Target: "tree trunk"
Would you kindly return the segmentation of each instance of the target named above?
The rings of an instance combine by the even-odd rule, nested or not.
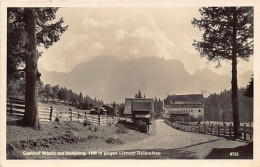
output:
[[[29,41],[26,45],[26,49],[28,50],[28,54],[25,59],[26,67],[25,72],[26,70],[26,78],[25,99],[25,111],[24,116],[22,120],[23,125],[32,127],[35,129],[40,130],[41,126],[39,121],[38,110],[38,98],[37,83],[39,79],[40,75],[39,76],[37,64],[38,58],[36,47],[37,47],[36,34],[35,26],[36,27],[34,9],[32,8],[24,8],[24,13],[25,29],[27,33]]]
[[[232,84],[232,103],[233,115],[234,133],[234,137],[237,138],[239,137],[238,131],[238,127],[240,123],[239,118],[238,100],[238,96],[237,91],[238,88],[237,83],[237,58],[236,43],[237,43],[236,39],[237,33],[236,35],[237,29],[237,16],[236,9],[237,8],[233,7],[233,32],[232,41],[233,39],[232,48]]]

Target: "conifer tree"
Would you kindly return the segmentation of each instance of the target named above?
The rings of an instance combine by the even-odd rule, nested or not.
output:
[[[227,60],[231,61],[232,69],[232,82],[231,80],[232,98],[233,119],[234,129],[234,137],[237,138],[239,137],[238,131],[238,127],[240,123],[239,118],[238,100],[238,96],[237,89],[238,91],[237,78],[237,63],[239,59],[248,60],[251,55],[253,55],[253,26],[254,28],[253,19],[253,7],[205,7],[198,9],[201,15],[201,19],[193,19],[192,22],[193,25],[198,27],[200,30],[204,31],[203,36],[201,41],[194,41],[193,45],[198,52],[200,53],[201,57],[206,57],[210,61],[217,62],[217,67],[221,66],[221,60]]]

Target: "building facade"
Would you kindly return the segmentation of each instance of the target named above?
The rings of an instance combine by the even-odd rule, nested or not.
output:
[[[133,121],[143,121],[145,122],[150,121],[152,114],[154,111],[154,102],[152,98],[126,98],[125,101],[124,116],[127,117],[132,118]]]
[[[189,94],[187,95],[171,95],[167,97],[164,101],[163,110],[164,108],[164,118],[168,118],[172,120],[172,121],[191,122],[196,121],[200,122],[204,121],[204,111],[203,98],[202,94]]]

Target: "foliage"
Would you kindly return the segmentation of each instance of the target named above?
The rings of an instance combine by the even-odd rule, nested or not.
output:
[[[135,94],[135,98],[143,98],[140,90],[139,90],[137,94]],[[144,97],[145,99],[145,96]]]
[[[194,18],[192,22],[193,25],[204,31],[203,37],[202,41],[198,41],[194,40],[194,45],[195,49],[199,51],[202,57],[207,57],[207,60],[217,62],[219,67],[221,65],[220,62],[222,60],[232,60],[233,44],[233,36],[235,32],[236,36],[236,42],[235,51],[238,57],[242,59],[247,60],[253,53],[253,7],[207,7],[209,8],[204,7],[205,8],[198,9],[202,17],[200,20]],[[236,21],[236,30],[234,33],[234,12],[237,16]]]
[[[107,143],[112,144],[122,144],[125,143],[118,138],[108,138],[106,141]]]
[[[90,126],[91,124],[91,122],[86,119],[86,120],[83,121],[83,125],[86,126]]]
[[[163,114],[163,101],[159,99],[161,98],[159,98],[158,100],[155,96],[154,106],[154,110],[155,114],[153,117],[157,119],[162,118]]]
[[[193,45],[200,53],[201,57],[207,57],[208,61],[218,62],[216,67],[220,67],[220,60],[232,60],[232,79],[231,83],[232,95],[232,107],[233,113],[234,133],[234,137],[237,138],[239,137],[239,133],[238,128],[240,122],[239,118],[238,97],[237,88],[238,90],[237,81],[237,67],[238,57],[247,61],[252,54],[253,56],[253,26],[254,28],[253,19],[253,7],[205,7],[200,9],[201,18],[200,20],[193,18],[192,24],[200,29],[204,31],[203,37],[202,41],[197,41],[195,40]]]
[[[225,90],[218,94],[211,94],[206,98],[205,107],[205,119],[208,121],[223,121],[223,115],[222,110],[224,110],[224,121],[233,121],[232,115],[232,111],[231,98],[230,100],[231,94],[231,90]],[[241,119],[241,122],[249,122],[250,118],[251,115],[252,117],[253,111],[253,99],[248,97],[244,96],[245,88],[242,88],[238,89],[238,103],[240,110],[239,115]]]
[[[7,61],[8,80],[19,79],[26,77],[25,94],[25,110],[23,118],[21,121],[22,124],[26,126],[30,126],[36,129],[40,130],[41,128],[38,115],[38,106],[37,102],[38,96],[38,84],[41,75],[38,70],[38,60],[42,53],[39,52],[39,48],[48,48],[60,39],[60,36],[67,30],[68,26],[63,26],[63,19],[56,20],[56,13],[58,10],[58,8],[8,8],[7,11]]]
[[[58,114],[55,118],[56,123],[57,122],[60,122],[60,116]]]
[[[120,124],[117,124],[117,131],[116,129],[117,133],[128,133],[128,129],[122,124],[118,123]]]
[[[19,98],[24,99],[25,91],[25,82],[22,78],[22,80],[18,79],[12,79],[14,80],[9,80],[9,84],[7,84],[7,97]]]
[[[49,84],[44,84],[41,80],[38,84],[38,88],[39,92],[38,95],[43,99],[42,101],[44,102],[44,97],[48,99],[49,97],[53,102],[55,99],[68,101],[70,104],[74,104],[74,106],[78,106],[76,105],[81,103],[79,103],[80,96],[82,96],[82,104],[87,104],[88,108],[81,108],[84,109],[90,109],[93,107],[97,106],[101,106],[104,104],[103,101],[95,98],[95,99],[92,98],[87,95],[85,97],[81,92],[81,95],[74,92],[70,89],[69,91],[66,87],[61,87],[58,85],[53,86]],[[15,79],[13,80],[9,80],[9,84],[7,86],[7,96],[10,97],[20,98],[24,99],[25,91],[25,80],[23,79]],[[121,107],[124,107],[124,104],[121,104]]]
[[[25,8],[8,8],[7,13],[7,67],[8,79],[24,78],[25,58],[30,51],[27,50],[25,46],[28,42],[28,35],[25,29],[25,19],[24,14]],[[47,49],[61,38],[59,37],[67,30],[68,26],[63,26],[63,17],[56,21],[56,13],[58,10],[58,8],[34,8],[36,19],[36,32],[37,46],[38,48],[42,47]],[[43,53],[38,52],[38,57]]]

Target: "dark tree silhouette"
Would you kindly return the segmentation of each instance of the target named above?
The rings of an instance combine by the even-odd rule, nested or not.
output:
[[[232,80],[231,84],[232,88],[232,106],[233,112],[234,134],[236,138],[240,135],[238,134],[239,118],[238,99],[237,90],[238,89],[237,82],[237,67],[238,57],[246,61],[253,53],[253,7],[208,7],[206,8],[200,8],[199,11],[201,15],[201,19],[199,20],[194,18],[192,21],[193,25],[204,31],[203,37],[202,41],[197,41],[195,40],[193,45],[200,53],[201,57],[206,57],[210,61],[217,62],[217,67],[221,67],[220,60],[231,60],[232,64]]]
[[[8,28],[7,32],[8,36],[8,56],[7,54],[8,60],[7,66],[8,72],[8,78],[18,77],[24,77],[23,73],[24,71],[26,79],[25,94],[25,111],[24,116],[21,122],[23,125],[32,127],[35,129],[41,129],[41,128],[38,116],[38,97],[37,84],[40,80],[40,74],[38,70],[38,59],[41,54],[37,49],[37,47],[41,46],[48,49],[51,45],[59,40],[62,33],[66,31],[67,26],[62,26],[63,20],[62,18],[54,23],[55,16],[58,8],[8,8],[7,12],[8,17],[7,21]],[[25,67],[24,69],[20,70],[24,65]]]

